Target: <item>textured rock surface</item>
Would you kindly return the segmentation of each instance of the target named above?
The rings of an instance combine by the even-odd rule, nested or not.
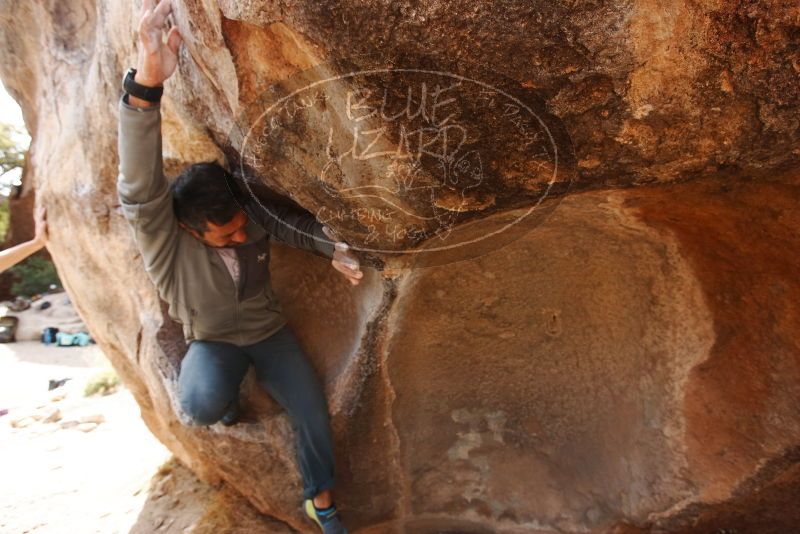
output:
[[[272,275],[288,314],[326,383],[333,416],[340,485],[337,498],[355,532],[538,532],[561,531],[788,532],[799,521],[789,504],[800,496],[797,449],[800,444],[800,365],[797,258],[800,247],[800,119],[800,9],[790,0],[759,2],[508,2],[501,6],[470,2],[386,3],[175,1],[175,20],[186,40],[178,73],[168,83],[163,107],[166,167],[172,173],[189,163],[224,157],[236,164],[246,156],[237,128],[253,119],[253,105],[268,86],[326,61],[377,54],[397,65],[480,72],[483,79],[533,107],[554,133],[561,155],[558,185],[535,229],[464,256],[447,254],[426,268],[406,269],[405,257],[371,251],[364,260],[393,268],[368,271],[364,284],[353,290],[320,258],[277,246]],[[288,420],[248,378],[245,404],[261,423],[199,430],[181,425],[174,408],[175,382],[184,346],[143,270],[116,200],[116,110],[121,72],[135,61],[136,4],[84,0],[67,3],[2,2],[2,80],[21,105],[33,140],[28,173],[50,214],[53,258],[76,306],[138,400],[148,426],[178,457],[208,481],[223,480],[263,512],[300,531],[312,531],[296,509],[299,490]],[[403,227],[433,205],[447,213],[453,234],[466,240],[499,227],[534,203],[543,183],[522,151],[503,150],[486,159],[487,178],[473,193],[427,199],[399,189],[395,198],[407,211],[393,222]],[[271,154],[276,172],[262,172],[257,178],[311,211],[376,207],[368,199],[344,197],[342,178],[308,178],[325,146],[324,114],[309,113],[286,130],[287,143]],[[353,242],[366,242],[368,224],[357,217],[334,225]],[[386,249],[433,243],[382,233],[375,242]],[[498,124],[475,109],[464,120],[485,137]],[[384,168],[358,168],[360,184],[381,183]],[[436,166],[425,164],[422,179],[431,181]]]

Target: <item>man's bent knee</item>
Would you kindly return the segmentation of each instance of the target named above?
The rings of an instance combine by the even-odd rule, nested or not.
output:
[[[189,419],[191,424],[200,425],[210,425],[217,422],[222,418],[226,411],[227,405],[216,400],[210,396],[204,396],[196,394],[183,394],[182,392],[180,399],[181,408],[183,412]]]

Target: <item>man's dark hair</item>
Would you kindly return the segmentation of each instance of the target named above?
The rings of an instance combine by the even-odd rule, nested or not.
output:
[[[241,208],[232,195],[228,182],[229,177],[228,171],[216,162],[205,162],[192,165],[186,168],[170,185],[173,198],[173,208],[177,219],[186,226],[202,235],[208,229],[207,222],[222,225],[230,222]]]

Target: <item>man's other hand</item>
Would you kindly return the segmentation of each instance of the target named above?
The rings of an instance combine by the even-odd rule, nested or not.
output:
[[[355,256],[349,249],[349,245],[340,239],[338,235],[328,226],[323,226],[323,231],[334,243],[334,252],[332,260],[333,267],[340,272],[349,280],[352,285],[358,285],[363,276],[358,259]]]
[[[180,34],[175,26],[169,29],[165,43],[163,34],[167,26],[167,18],[171,12],[171,0],[143,0],[138,30],[139,40],[137,73],[134,81],[143,85],[153,87],[163,85],[164,81],[170,77],[176,69],[179,49],[182,42]]]

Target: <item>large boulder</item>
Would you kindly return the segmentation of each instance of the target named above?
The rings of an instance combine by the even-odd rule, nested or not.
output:
[[[175,0],[173,21],[186,39],[177,74],[167,82],[162,109],[165,167],[171,175],[192,162],[219,159],[237,170],[256,196],[267,190],[322,217],[358,248],[368,268],[363,284],[352,289],[321,257],[275,245],[271,276],[291,322],[324,380],[331,407],[339,478],[336,497],[353,532],[715,532],[788,532],[799,524],[800,462],[800,279],[798,269],[800,206],[800,8],[790,0],[690,2],[425,2],[251,2]],[[135,63],[138,4],[97,0],[10,2],[2,1],[0,76],[21,107],[33,138],[27,174],[49,212],[52,256],[76,308],[137,399],[150,430],[206,481],[223,481],[262,511],[297,531],[313,531],[297,510],[300,488],[288,419],[249,377],[244,384],[246,409],[261,422],[230,427],[184,427],[176,406],[176,380],[185,344],[148,279],[120,210],[115,190],[117,109],[122,72]],[[420,106],[424,88],[428,104],[440,96],[444,117],[403,108],[404,102]]]

